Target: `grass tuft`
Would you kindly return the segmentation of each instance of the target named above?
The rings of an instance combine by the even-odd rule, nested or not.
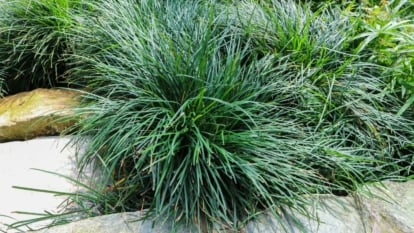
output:
[[[63,84],[66,80],[65,73],[68,67],[65,61],[65,54],[71,53],[72,43],[68,37],[68,30],[73,26],[74,20],[71,16],[70,12],[75,5],[81,1],[75,0],[12,0],[0,2],[0,66],[4,73],[5,84],[2,89],[9,94],[29,90],[40,87],[52,87]]]

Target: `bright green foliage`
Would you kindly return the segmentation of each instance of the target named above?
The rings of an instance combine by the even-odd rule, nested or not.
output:
[[[67,31],[72,27],[74,22],[69,13],[74,4],[77,4],[78,0],[10,0],[10,1],[0,1],[0,67],[5,73],[5,80],[6,86],[0,87],[3,91],[7,91],[9,94],[21,91],[29,90],[38,87],[51,87],[57,85],[65,80],[64,73],[68,67],[64,60],[64,55],[71,52],[71,43],[68,38]]]
[[[381,76],[385,78],[389,84],[389,88],[394,92],[400,95],[403,100],[406,101],[405,105],[401,108],[399,114],[403,114],[414,102],[414,16],[414,2],[409,0],[395,0],[393,1],[383,1],[380,3],[368,5],[364,10],[364,17],[360,18],[363,28],[363,32],[355,38],[364,39],[358,49],[362,53],[367,54],[368,60],[383,66],[384,70]]]

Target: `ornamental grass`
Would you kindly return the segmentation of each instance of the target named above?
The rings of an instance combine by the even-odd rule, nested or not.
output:
[[[410,98],[402,98],[400,89],[392,88],[390,74],[400,73],[400,79],[409,80],[412,66],[388,66],[379,59],[383,51],[392,52],[379,43],[379,33],[369,28],[369,20],[363,10],[352,4],[316,4],[290,0],[244,1],[224,1],[98,0],[83,4],[68,15],[69,33],[57,34],[71,37],[71,53],[64,59],[69,83],[82,88],[82,101],[74,116],[80,121],[71,129],[80,141],[87,139],[87,146],[78,159],[81,169],[93,164],[106,174],[96,190],[88,187],[86,193],[67,194],[70,200],[78,204],[81,210],[57,216],[59,220],[82,213],[88,216],[145,209],[145,218],[153,218],[156,225],[172,219],[173,231],[182,226],[191,227],[200,232],[238,232],[250,220],[264,212],[269,212],[283,224],[286,215],[302,214],[311,218],[316,216],[307,210],[309,195],[320,194],[346,195],[356,192],[361,185],[382,180],[405,180],[413,177],[414,127]],[[403,30],[410,30],[413,22],[404,20],[386,28],[404,35],[404,41],[399,40],[400,50],[409,60],[413,57],[410,45],[411,37]],[[381,38],[395,38],[395,34],[381,31]],[[307,230],[296,222],[302,232]],[[289,226],[283,225],[288,233]]]
[[[65,83],[66,79],[65,73],[68,68],[65,59],[65,54],[71,53],[72,44],[68,36],[68,30],[73,26],[74,20],[71,16],[70,11],[81,1],[75,0],[9,0],[0,2],[0,68],[4,73],[4,84],[0,88],[4,93],[13,94],[18,92],[31,90],[35,88],[44,87],[67,86]]]
[[[369,60],[356,41],[358,25],[338,7],[329,5],[315,12],[310,5],[287,1],[267,1],[263,3],[252,1],[223,2],[207,1],[182,2],[178,1],[140,1],[126,0],[100,2],[91,6],[98,14],[75,31],[77,40],[75,69],[70,70],[75,82],[88,87],[78,114],[87,115],[78,126],[77,136],[89,136],[91,140],[85,154],[81,159],[81,166],[98,161],[109,174],[107,182],[117,184],[113,190],[120,199],[112,207],[117,211],[148,209],[147,216],[154,217],[157,223],[172,218],[175,225],[195,225],[204,231],[200,222],[206,225],[208,231],[228,229],[236,231],[251,218],[264,211],[270,211],[281,220],[286,209],[309,215],[305,209],[308,194],[329,193],[344,195],[354,191],[362,184],[411,174],[414,129],[412,120],[397,114],[404,102],[386,90],[387,84],[381,75],[381,66]]]

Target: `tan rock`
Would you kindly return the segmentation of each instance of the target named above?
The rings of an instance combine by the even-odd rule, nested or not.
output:
[[[76,106],[78,93],[74,91],[57,89],[38,89],[28,92],[24,92],[0,99],[0,141],[21,140],[25,140],[39,136],[54,135],[59,133],[75,122],[72,121],[63,121],[62,117],[68,116],[73,113],[73,108]]]

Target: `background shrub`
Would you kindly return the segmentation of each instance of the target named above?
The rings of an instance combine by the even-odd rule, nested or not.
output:
[[[411,106],[414,101],[414,73],[413,69],[414,65],[414,16],[412,13],[414,10],[414,2],[405,0],[396,0],[392,1],[384,1],[368,4],[363,9],[364,16],[356,19],[361,22],[362,32],[357,38],[363,40],[358,49],[367,56],[367,60],[382,66],[382,71],[381,76],[389,84],[388,88],[393,92],[400,96],[401,100],[405,101],[405,105],[400,109],[399,114],[403,114]],[[410,111],[406,116],[411,116],[413,111]]]
[[[361,47],[364,42],[357,43],[354,39],[360,37],[359,24],[348,11],[343,11],[342,6],[328,5],[314,13],[308,4],[296,4],[292,1],[273,1],[260,5],[246,1],[233,9],[235,31],[247,35],[253,45],[254,52],[260,56],[271,53],[278,62],[273,64],[277,70],[281,63],[289,63],[289,69],[285,69],[279,79],[285,79],[280,85],[295,93],[286,105],[302,111],[291,116],[310,128],[313,134],[319,134],[320,142],[327,140],[322,147],[332,152],[332,148],[340,154],[351,155],[377,161],[374,166],[367,166],[368,170],[356,165],[351,166],[366,174],[361,176],[369,179],[377,179],[382,176],[391,176],[402,169],[395,165],[399,161],[412,161],[412,121],[398,114],[403,105],[400,99],[395,96],[394,92],[388,89],[389,83],[383,66],[371,60],[366,49]],[[351,185],[356,176],[351,176],[340,178],[335,173],[331,182],[341,181],[342,185]],[[324,165],[317,162],[317,169],[323,171],[339,171],[342,169],[322,169]],[[374,172],[375,176],[367,174]]]
[[[71,17],[70,12],[75,5],[80,1],[76,0],[10,0],[10,1],[0,1],[0,66],[5,75],[5,84],[1,89],[9,94],[29,90],[40,87],[51,87],[64,84],[66,80],[65,72],[68,67],[64,59],[65,54],[71,53],[72,43],[68,37],[68,31],[73,25],[74,21]]]

